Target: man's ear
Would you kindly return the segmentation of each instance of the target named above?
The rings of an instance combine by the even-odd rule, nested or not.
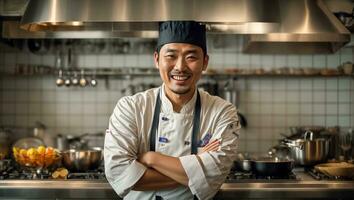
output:
[[[159,62],[159,54],[156,50],[154,53],[154,63],[156,68],[159,69],[158,60]]]
[[[209,60],[209,56],[207,55],[204,56],[203,66],[203,70],[204,72],[207,68]]]

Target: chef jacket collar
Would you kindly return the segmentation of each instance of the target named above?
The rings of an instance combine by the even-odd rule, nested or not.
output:
[[[162,104],[162,111],[169,113],[173,113],[174,112],[172,103],[168,98],[166,95],[165,90],[165,85],[164,83],[161,87],[160,93]],[[194,92],[194,94],[191,100],[190,100],[184,105],[180,111],[181,114],[193,113],[194,111],[196,101],[197,93],[197,87]]]

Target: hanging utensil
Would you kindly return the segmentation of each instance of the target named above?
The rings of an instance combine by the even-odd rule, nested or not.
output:
[[[67,75],[64,81],[65,86],[69,87],[71,84],[70,72],[67,72]]]
[[[56,81],[56,85],[60,87],[60,86],[64,85],[63,72],[61,68],[59,71],[58,77]]]
[[[97,86],[97,81],[95,77],[96,77],[96,70],[95,70],[93,75],[90,81],[90,85],[93,87]]]
[[[238,90],[235,88],[234,83],[234,79],[231,79],[225,83],[224,88],[224,99],[235,105],[238,110],[239,108],[239,97]],[[240,123],[242,127],[247,127],[248,124],[247,121],[246,117],[241,113],[238,111],[237,113]]]
[[[79,85],[79,79],[76,71],[73,72],[74,74],[71,80],[72,85],[75,86]]]
[[[87,84],[87,80],[85,79],[84,70],[83,68],[81,71],[81,77],[79,81],[79,83],[81,87],[85,87]]]

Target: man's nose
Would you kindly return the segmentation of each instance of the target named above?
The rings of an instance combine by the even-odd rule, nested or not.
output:
[[[177,61],[174,68],[182,72],[183,71],[187,68],[187,64],[185,60],[185,59],[180,57]]]

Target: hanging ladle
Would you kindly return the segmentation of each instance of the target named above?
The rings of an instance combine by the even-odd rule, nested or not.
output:
[[[90,79],[90,84],[93,88],[94,87],[97,85],[97,80],[95,78],[96,74],[96,70],[93,75],[91,81]]]
[[[82,68],[81,73],[81,77],[79,82],[80,86],[85,87],[87,85],[87,81],[84,76],[84,71]]]
[[[59,71],[58,77],[56,81],[56,85],[60,87],[60,86],[64,85],[63,72],[61,68]]]

